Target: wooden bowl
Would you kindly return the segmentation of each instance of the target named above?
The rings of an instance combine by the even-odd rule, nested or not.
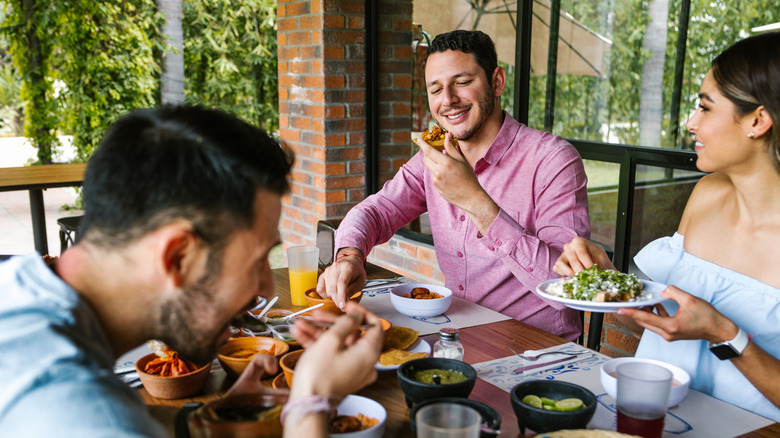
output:
[[[272,387],[275,389],[289,389],[289,386],[285,378],[284,374],[278,374],[272,381]]]
[[[383,332],[387,332],[392,326],[392,323],[388,320],[381,318],[379,318],[380,320]]]
[[[211,362],[192,372],[184,375],[168,377],[160,376],[146,373],[143,370],[148,362],[157,357],[153,352],[141,358],[137,361],[135,366],[141,381],[149,394],[155,397],[163,399],[175,399],[188,397],[201,391],[204,387],[208,378],[211,368]]]
[[[310,289],[305,292],[304,297],[309,307],[319,304],[324,304],[320,309],[336,314],[343,314],[344,312],[339,309],[335,302],[330,298],[320,298],[315,289]],[[357,303],[362,299],[363,293],[361,290],[349,297],[349,300]]]
[[[286,354],[282,356],[279,363],[283,371],[284,377],[289,388],[292,385],[294,369],[296,364],[304,350],[295,350]]]
[[[242,358],[230,356],[241,350],[249,349],[257,351],[274,349],[274,357],[280,357],[289,351],[289,345],[282,341],[269,337],[242,337],[231,339],[218,350],[217,358],[219,362],[228,375],[237,379],[246,368],[250,362],[253,356]]]

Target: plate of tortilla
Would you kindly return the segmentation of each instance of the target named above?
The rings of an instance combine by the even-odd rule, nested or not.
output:
[[[423,340],[419,339],[419,335],[417,331],[409,328],[393,325],[387,332],[383,349],[378,362],[375,366],[377,370],[382,371],[395,370],[402,364],[411,360],[426,357],[430,355],[431,349],[430,345]]]

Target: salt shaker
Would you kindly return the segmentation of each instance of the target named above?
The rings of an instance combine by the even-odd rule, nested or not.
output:
[[[433,349],[433,357],[448,358],[462,361],[464,357],[464,348],[459,339],[459,330],[454,328],[443,328],[438,333],[439,340],[435,342]]]

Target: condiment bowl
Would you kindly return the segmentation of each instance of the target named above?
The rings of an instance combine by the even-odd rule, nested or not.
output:
[[[279,363],[282,370],[284,374],[285,379],[289,387],[293,386],[292,385],[294,370],[296,364],[304,350],[301,349],[289,352],[282,356]]]
[[[512,407],[516,415],[520,432],[524,435],[526,427],[538,433],[548,432],[566,429],[585,429],[588,423],[594,414],[597,406],[597,398],[592,392],[581,386],[563,381],[532,380],[524,382],[513,387],[510,393],[510,399]],[[560,400],[568,398],[579,398],[583,403],[583,407],[577,410],[565,411],[548,410],[532,406],[522,402],[523,397],[530,394],[555,400]]]
[[[267,389],[261,394],[230,396],[205,404],[194,411],[186,418],[191,438],[234,437],[282,438],[283,433],[280,418],[281,409],[288,399],[290,390],[279,390]]]
[[[343,433],[329,433],[330,438],[381,438],[384,434],[387,415],[385,408],[379,403],[371,399],[365,397],[354,395],[347,395],[337,408],[337,415],[358,416],[356,415],[361,414],[367,417],[379,420],[379,423],[367,429],[355,432]]]
[[[452,291],[443,286],[428,284],[413,283],[411,284],[403,284],[392,288],[390,297],[392,305],[398,312],[411,317],[431,317],[440,315],[447,311],[452,301]],[[424,288],[443,296],[442,298],[428,299],[417,299],[404,297],[410,294],[413,288]]]
[[[491,407],[483,403],[465,398],[446,397],[427,400],[416,404],[410,410],[409,418],[412,431],[416,431],[416,421],[415,416],[418,410],[427,405],[435,403],[455,403],[467,406],[476,410],[482,418],[482,426],[480,434],[480,438],[492,438],[497,437],[500,430],[501,422],[501,418],[498,412]]]
[[[287,309],[271,309],[264,315],[262,319],[264,323],[268,325],[272,325],[289,324],[288,317],[294,313],[294,311]]]
[[[319,304],[324,304],[320,309],[339,315],[344,313],[330,297],[323,298],[317,293],[315,289],[310,289],[305,292],[304,297],[308,306],[313,306]],[[362,291],[358,291],[349,297],[349,301],[357,303],[362,299],[363,293]]]
[[[289,351],[289,344],[270,337],[241,337],[231,339],[218,350],[217,358],[222,367],[228,375],[235,378],[241,375],[250,362],[253,356],[245,357],[236,357],[235,355],[241,351],[252,350],[259,352],[265,350],[274,352],[271,354],[278,358]]]
[[[211,368],[211,362],[190,373],[178,376],[171,376],[169,377],[149,374],[143,371],[147,363],[157,357],[154,353],[144,356],[137,360],[135,366],[144,387],[149,394],[155,397],[163,399],[175,399],[187,397],[200,392],[204,387],[208,378]]]
[[[658,360],[630,357],[613,358],[602,364],[600,372],[601,382],[605,390],[613,399],[617,400],[617,367],[625,363],[639,362],[655,364],[663,367],[671,371],[673,380],[669,395],[668,408],[675,406],[681,402],[687,395],[689,388],[691,379],[689,374],[684,370],[678,367]]]
[[[397,370],[399,384],[405,395],[407,406],[410,407],[414,404],[435,398],[448,397],[458,397],[467,398],[475,385],[477,373],[474,368],[462,361],[444,358],[422,358],[409,361],[400,365]],[[458,383],[448,384],[423,383],[414,379],[414,372],[431,369],[450,370],[459,372],[465,376],[466,380]]]

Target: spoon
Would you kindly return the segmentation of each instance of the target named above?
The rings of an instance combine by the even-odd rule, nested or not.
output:
[[[296,312],[291,314],[286,317],[286,319],[289,319],[293,317],[307,312],[323,306],[326,303],[321,303],[316,305],[315,305]]]
[[[278,300],[278,296],[274,296],[257,316],[250,312],[247,313],[256,319],[261,320],[262,318],[270,309],[276,302]]]

